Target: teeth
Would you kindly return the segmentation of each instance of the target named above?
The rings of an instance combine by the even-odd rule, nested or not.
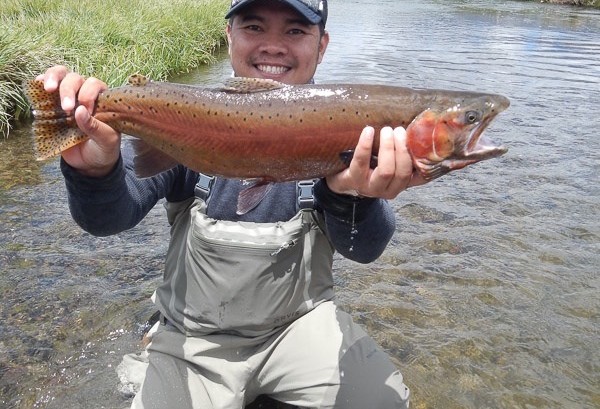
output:
[[[257,68],[262,71],[269,74],[281,74],[287,71],[289,69],[286,67],[281,66],[261,65],[257,65]]]

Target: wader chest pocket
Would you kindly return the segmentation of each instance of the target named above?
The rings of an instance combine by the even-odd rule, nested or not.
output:
[[[304,257],[305,241],[311,227],[310,223],[304,222],[300,213],[288,222],[264,224],[216,221],[201,213],[192,215],[191,231],[188,236],[185,266],[188,272],[187,292],[191,296],[186,299],[187,313],[204,322],[206,326],[227,330],[244,328],[257,330],[274,327],[285,322],[281,317],[293,318],[305,310],[307,291]]]

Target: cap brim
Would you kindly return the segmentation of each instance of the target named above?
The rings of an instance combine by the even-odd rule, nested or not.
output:
[[[298,0],[277,0],[285,3],[289,5],[293,8],[298,12],[312,24],[317,24],[322,21],[322,17],[311,9],[305,4]],[[240,11],[251,4],[256,0],[247,0],[241,2],[230,8],[229,12],[224,16],[227,20]]]

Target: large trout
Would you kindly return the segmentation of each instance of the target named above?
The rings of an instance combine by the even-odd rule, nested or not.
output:
[[[433,179],[476,162],[504,154],[507,149],[482,142],[481,134],[494,117],[509,106],[508,98],[498,95],[457,91],[421,90],[379,85],[285,85],[271,80],[244,78],[230,78],[222,88],[207,88],[162,82],[148,81],[144,76],[131,76],[129,85],[107,90],[98,97],[94,116],[120,132],[137,137],[135,165],[138,176],[146,177],[180,164],[199,172],[233,178],[256,179],[266,182],[300,180],[332,175],[347,167],[363,127],[402,126],[407,129],[407,146],[415,166],[426,179]],[[73,117],[61,110],[58,93],[45,93],[42,82],[33,80],[25,83],[24,90],[34,110],[35,149],[38,160],[49,158],[85,140],[86,136],[77,128]],[[374,150],[376,156],[379,144],[376,139]]]

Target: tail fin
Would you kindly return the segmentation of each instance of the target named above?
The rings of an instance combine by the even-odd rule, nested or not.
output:
[[[59,154],[63,151],[89,139],[77,126],[73,114],[68,115],[61,107],[60,100],[58,92],[49,93],[44,90],[43,81],[32,80],[24,82],[23,87],[24,92],[33,109],[34,123],[33,121],[34,144],[35,155],[37,160],[42,160],[50,158]]]

